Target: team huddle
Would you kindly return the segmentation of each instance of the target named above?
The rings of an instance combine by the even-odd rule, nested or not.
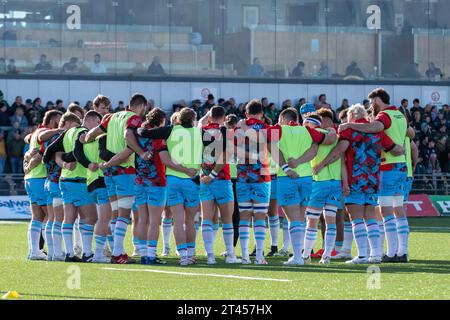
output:
[[[304,104],[299,111],[289,108],[281,111],[278,125],[272,125],[264,115],[261,100],[251,100],[246,106],[246,119],[240,121],[233,115],[227,115],[223,107],[215,106],[199,121],[194,110],[186,108],[174,114],[167,125],[165,112],[157,107],[149,111],[147,100],[142,94],[133,94],[126,111],[109,114],[111,102],[107,97],[99,95],[93,102],[93,110],[86,112],[73,103],[65,114],[58,111],[47,111],[40,127],[25,139],[30,146],[24,160],[25,185],[31,204],[32,217],[28,233],[29,250],[28,259],[53,261],[157,265],[167,263],[159,257],[170,255],[170,238],[173,230],[180,266],[196,264],[196,236],[200,225],[208,265],[217,264],[214,246],[220,225],[226,250],[222,255],[229,264],[242,263],[264,265],[268,264],[266,257],[279,256],[288,258],[284,265],[298,266],[311,263],[311,258],[320,258],[320,264],[328,264],[334,259],[346,259],[348,264],[408,263],[409,228],[405,210],[405,202],[411,189],[417,149],[413,141],[414,132],[404,115],[390,103],[389,94],[380,87],[369,94],[371,107],[368,111],[361,105],[355,105],[338,115],[342,124],[337,128],[333,122],[334,114],[328,109],[317,110],[312,104]],[[134,254],[128,256],[124,243],[129,224],[132,224]],[[314,254],[313,250],[318,238],[320,224],[324,248]],[[264,252],[267,226],[270,230],[271,248],[269,254]],[[278,250],[280,223],[283,231],[283,248]],[[162,228],[163,252],[158,255],[157,248]],[[252,227],[255,246],[254,251],[249,248]],[[239,241],[242,253],[238,259],[235,248]],[[351,256],[353,241],[357,247],[357,256]]]

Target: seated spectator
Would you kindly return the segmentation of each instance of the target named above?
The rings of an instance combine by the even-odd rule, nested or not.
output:
[[[431,62],[430,61],[429,66],[426,72],[426,76],[430,79],[442,79],[443,75],[441,69],[437,68],[433,62]]]
[[[0,58],[0,72],[1,74],[5,74],[7,72],[7,68],[6,61],[4,58]]]
[[[125,111],[125,105],[123,101],[119,101],[118,104],[119,105],[115,108],[114,112],[118,112]]]
[[[349,103],[348,99],[345,99],[345,97],[342,101],[341,105],[338,109],[337,107],[336,113],[339,114],[343,111],[348,109],[349,107]]]
[[[0,174],[3,174],[7,157],[6,145],[5,132],[0,127]]]
[[[292,73],[292,77],[300,78],[305,76],[304,75],[305,63],[303,61],[299,61],[297,64],[297,66],[293,69]]]
[[[63,100],[59,99],[57,101],[56,99],[55,109],[64,113],[66,112],[66,108],[65,110]],[[80,104],[78,103],[76,102],[76,104]]]
[[[248,76],[253,77],[262,77],[267,76],[267,75],[263,66],[261,65],[260,60],[259,58],[255,57],[253,61],[253,64],[250,65],[248,69]]]
[[[37,113],[37,109],[34,108],[33,102],[31,99],[27,99],[25,105],[25,115],[28,121],[29,125],[34,125],[33,120],[36,117]]]
[[[10,75],[18,74],[19,72],[19,71],[16,66],[15,61],[15,59],[10,59],[7,67],[7,74],[12,74]]]
[[[215,107],[215,98],[213,94],[209,94],[207,98],[207,100],[202,106],[200,109],[200,117],[203,117],[214,105]]]
[[[13,116],[15,113],[16,108],[20,106],[24,108],[25,110],[25,105],[23,103],[23,98],[21,96],[17,96],[15,99],[14,103],[12,104],[8,110],[10,116]]]
[[[357,64],[357,62],[356,61],[352,61],[350,65],[347,67],[345,75],[346,77],[351,76],[353,76],[361,78],[365,78],[364,74],[363,73]]]
[[[264,110],[264,112],[265,116],[271,120],[272,125],[274,125],[278,123],[278,120],[280,111],[278,110],[277,109],[275,103],[269,103],[267,107]]]
[[[15,114],[11,117],[10,118],[10,122],[13,123],[18,123],[20,129],[23,129],[29,126],[29,123],[25,115],[25,111],[23,107],[22,106],[18,106],[15,111]]]
[[[449,169],[450,158],[449,153],[446,147],[446,143],[448,138],[446,134],[444,132],[439,138],[436,144],[436,148],[438,152],[438,159],[440,166],[441,169],[443,173],[448,173],[450,168]]]
[[[94,55],[94,64],[91,66],[90,71],[93,74],[105,74],[107,73],[107,69],[105,65],[101,62],[101,55],[97,53],[97,54]]]
[[[19,129],[13,129],[12,132],[13,133],[10,137],[7,142],[8,155],[10,160],[11,172],[15,174],[23,173],[23,164],[24,148],[25,144],[22,133],[23,131]]]
[[[67,62],[63,65],[62,70],[63,73],[73,73],[78,72],[78,67],[77,62],[78,64],[78,58],[74,57],[70,58],[69,62]]]
[[[407,68],[405,70],[403,74],[404,79],[405,78],[414,79],[418,79],[422,78],[422,76],[419,70],[419,64],[417,63],[411,63],[413,64],[409,64]]]
[[[317,76],[323,78],[328,78],[332,76],[332,75],[331,71],[329,67],[325,61],[321,61],[320,64],[320,68],[318,72]]]
[[[292,100],[288,99],[282,102],[282,107],[281,109],[282,111],[289,108],[292,108],[293,106]]]
[[[40,56],[40,60],[38,64],[36,64],[34,72],[46,72],[51,71],[52,67],[50,63],[47,61],[47,57],[44,53]]]
[[[236,115],[239,119],[243,119],[247,116],[245,116],[245,111],[246,103],[240,103],[236,111]]]
[[[9,113],[8,113],[6,105],[2,102],[0,102],[0,127],[7,127],[11,125]]]
[[[413,107],[411,109],[411,113],[414,113],[416,110],[422,113],[423,112],[423,108],[420,105],[420,100],[416,98],[416,99],[413,100]]]
[[[300,98],[295,106],[295,108],[298,112],[300,115],[300,109],[306,102],[306,98]]]
[[[149,66],[147,72],[147,74],[152,75],[165,76],[166,74],[166,73],[160,61],[160,58],[157,56],[156,55],[153,59],[152,63]]]
[[[221,98],[219,99],[218,100],[218,106],[224,107],[223,106],[225,102],[225,99]]]

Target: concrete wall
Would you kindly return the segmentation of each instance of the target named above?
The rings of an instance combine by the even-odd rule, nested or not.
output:
[[[0,88],[3,92],[8,102],[13,102],[16,96],[20,95],[25,99],[39,97],[43,100],[44,105],[48,100],[62,99],[66,105],[71,101],[78,101],[84,105],[88,100],[92,100],[97,94],[101,93],[110,97],[115,107],[119,100],[127,101],[133,93],[140,92],[155,100],[157,105],[162,107],[166,110],[171,110],[171,105],[182,99],[188,101],[195,99],[199,88],[208,88],[213,92],[217,92],[217,97],[229,98],[234,97],[238,103],[247,101],[252,98],[268,97],[270,101],[280,104],[286,99],[291,99],[295,102],[300,98],[304,97],[313,102],[321,92],[327,94],[328,101],[334,108],[339,107],[343,98],[348,98],[351,104],[361,102],[376,85],[351,85],[291,84],[244,83],[168,82],[107,81],[55,80],[32,80],[0,79]],[[411,102],[415,98],[422,99],[424,92],[430,89],[439,91],[442,96],[450,97],[448,86],[424,86],[386,85],[384,87],[391,93],[393,103],[399,106],[401,99],[406,98]]]

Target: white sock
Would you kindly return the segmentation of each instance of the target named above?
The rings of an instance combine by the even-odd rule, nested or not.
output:
[[[151,258],[156,258],[157,252],[157,245],[158,241],[156,240],[147,240],[147,250],[148,248],[147,256]]]
[[[352,223],[350,222],[344,222],[344,238],[343,242],[342,251],[344,253],[351,253],[352,248],[353,238]]]
[[[279,235],[280,223],[278,215],[271,217],[269,217],[269,224],[271,239],[271,246],[278,246],[279,239]]]
[[[48,255],[49,257],[53,257],[54,255],[54,247],[52,235],[53,221],[48,220],[45,227],[45,233],[46,235],[45,240],[47,245],[48,251]]]
[[[52,231],[52,235],[54,250],[54,255],[59,257],[60,256],[63,254],[62,247],[62,223],[60,222],[54,222],[53,225]]]
[[[147,240],[143,240],[139,239],[137,243],[138,243],[138,247],[137,248],[140,256],[143,257],[147,257],[148,255],[148,253]]]
[[[266,224],[265,220],[256,220],[254,224],[254,232],[256,244],[256,258],[257,260],[261,260],[265,257],[263,255],[264,249],[264,245],[266,234]]]
[[[115,227],[114,234],[114,249],[112,255],[116,257],[122,255],[124,252],[124,239],[126,235],[127,229],[129,222],[129,220],[125,218],[121,217],[120,216],[117,220]]]
[[[213,232],[213,228],[212,221],[210,220],[203,220],[202,223],[202,234],[204,242],[205,250],[207,254],[208,255],[212,255],[214,254],[213,245],[213,238],[214,240]]]
[[[352,222],[354,238],[357,245],[358,255],[360,257],[366,257],[367,255],[367,237],[368,239],[367,230],[363,220],[361,219],[356,219],[352,221]]]
[[[88,257],[93,254],[92,253],[92,243],[94,231],[94,225],[83,224],[81,228],[81,232],[83,247],[83,254]]]
[[[218,231],[220,227],[220,225],[218,224],[213,224],[212,227],[212,236],[213,238],[212,239],[214,245],[218,232]]]
[[[164,219],[162,224],[163,242],[164,248],[169,249],[170,249],[170,240],[172,225],[173,219]]]
[[[293,257],[298,259],[302,257],[302,252],[304,243],[306,227],[306,223],[298,221],[294,221],[290,223],[289,232],[290,230],[290,238],[292,242],[294,256]]]
[[[187,251],[187,244],[180,244],[182,245],[177,245],[177,250],[180,256],[180,259],[183,260],[183,259],[187,259],[188,256]]]
[[[84,220],[82,219],[77,219],[74,225],[75,229],[75,245],[82,247],[81,229],[84,224]]]
[[[318,232],[317,228],[307,228],[306,231],[305,236],[304,249],[303,256],[304,258],[308,258],[311,254],[311,252],[317,239]]]
[[[396,219],[394,215],[393,215],[386,217],[382,220],[384,220],[385,234],[387,242],[387,256],[389,257],[393,257],[397,254],[398,244],[397,226]]]
[[[248,248],[249,244],[250,228],[250,221],[246,221],[242,220],[239,223],[239,238],[241,246],[242,252],[242,258],[244,259],[248,259],[249,257],[249,253]]]
[[[385,235],[384,222],[382,221],[378,221],[378,225],[380,233],[379,243],[378,246],[378,250],[379,250],[377,255],[382,257],[384,253]]]
[[[29,225],[28,236],[29,234],[29,246],[30,246],[29,250],[31,254],[35,254],[39,252],[40,251],[39,246],[40,239],[43,223],[37,220],[32,220]]]
[[[234,251],[233,240],[234,242],[234,231],[233,224],[223,224],[222,227],[222,232],[225,245],[228,256],[234,256],[235,252]]]
[[[63,236],[66,252],[70,257],[73,257],[74,255],[73,240],[73,233],[74,225],[72,224],[63,223],[62,228]]]
[[[95,243],[94,256],[98,258],[100,257],[104,257],[104,250],[106,246],[107,238],[106,236],[95,235],[94,237],[95,239]]]
[[[371,220],[366,221],[366,226],[368,237],[370,249],[370,254],[369,254],[371,257],[378,256],[379,250],[378,246],[379,246],[380,231],[379,229],[378,222],[373,219]]]
[[[408,247],[409,235],[410,231],[408,222],[407,217],[403,217],[396,219],[397,223],[398,245],[397,255],[400,256],[404,256],[402,255],[408,254]]]
[[[289,227],[289,223],[288,219],[284,218],[283,219],[283,250],[287,252],[289,251],[291,243]]]
[[[195,256],[196,244],[195,242],[190,242],[192,243],[187,243],[187,256],[189,257],[193,257]]]
[[[331,254],[333,249],[335,245],[336,235],[337,233],[336,228],[336,224],[327,224],[326,227],[325,236],[325,240],[323,257],[331,257]]]

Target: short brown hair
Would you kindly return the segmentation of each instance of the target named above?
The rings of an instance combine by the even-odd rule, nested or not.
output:
[[[166,117],[166,113],[162,110],[159,108],[154,108],[148,113],[146,117],[146,121],[143,123],[143,127],[157,127],[161,125]]]
[[[181,125],[186,127],[187,126],[191,126],[197,118],[197,114],[196,113],[193,109],[189,108],[184,108],[180,111],[178,119]]]
[[[341,121],[346,118],[348,117],[348,109],[346,109],[342,110],[339,114],[339,116],[338,116]]]
[[[298,122],[299,118],[299,115],[296,109],[294,108],[287,108],[281,112],[279,117],[284,119],[290,121]]]
[[[70,112],[66,112],[62,117],[60,121],[59,126],[60,128],[64,127],[67,122],[73,122],[77,124],[79,126],[82,124],[81,119],[75,114]]]
[[[79,105],[75,103],[71,103],[68,107],[67,111],[71,113],[79,112],[80,113],[84,116],[84,109],[79,106]]]
[[[380,98],[382,102],[386,104],[390,104],[390,96],[388,92],[383,88],[378,88],[374,90],[368,95],[368,97],[369,99]]]
[[[63,113],[59,111],[55,110],[50,110],[52,111],[47,111],[44,116],[43,120],[43,124],[44,126],[48,126],[49,125],[51,120],[56,117],[59,116],[63,116]]]
[[[259,114],[263,113],[263,108],[262,104],[260,100],[255,99],[248,102],[248,103],[245,108],[247,114],[254,116]]]
[[[109,98],[103,95],[98,95],[93,101],[93,105],[98,108],[101,105],[99,104],[103,104],[108,107],[111,106],[111,102]]]
[[[334,116],[332,111],[326,108],[321,108],[315,113],[318,115],[322,118],[329,118],[329,119],[333,120]]]

